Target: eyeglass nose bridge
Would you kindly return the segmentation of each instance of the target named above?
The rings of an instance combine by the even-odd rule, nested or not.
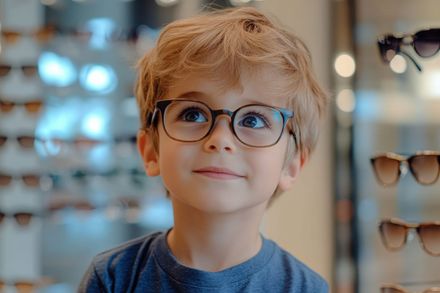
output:
[[[210,128],[206,135],[204,136],[206,137],[210,135],[215,127],[216,122],[218,117],[222,115],[225,115],[229,117],[230,119],[229,123],[229,127],[234,136],[237,136],[233,126],[233,122],[235,115],[236,111],[232,111],[227,109],[222,109],[212,110],[211,108],[211,115],[212,115],[211,119],[211,123]]]
[[[405,176],[408,172],[410,167],[408,161],[406,160],[402,160],[401,162],[400,160],[399,169],[400,175],[401,177]]]
[[[411,34],[405,34],[407,35],[403,35],[401,39],[401,45],[408,45],[412,46],[414,41],[414,36]]]
[[[212,116],[212,125],[214,125],[218,117],[222,115],[227,115],[230,119],[230,124],[232,128],[232,122],[235,115],[235,112],[227,109],[219,109],[217,110],[211,110]]]

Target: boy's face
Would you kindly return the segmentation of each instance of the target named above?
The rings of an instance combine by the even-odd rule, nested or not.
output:
[[[295,155],[291,161],[285,164],[285,159],[288,142],[291,138],[286,128],[278,143],[269,147],[260,148],[250,147],[243,144],[235,137],[230,128],[230,118],[226,115],[221,115],[217,117],[213,130],[209,135],[201,141],[193,142],[179,142],[169,137],[164,131],[161,116],[158,123],[159,145],[159,153],[154,152],[150,134],[140,134],[138,142],[148,175],[152,176],[161,175],[164,183],[172,199],[195,209],[211,213],[228,213],[241,211],[255,207],[265,207],[278,185],[283,190],[289,188],[300,169],[299,155]],[[276,73],[266,70],[262,70],[258,74],[245,71],[241,72],[241,88],[227,88],[219,82],[202,75],[190,75],[183,79],[176,82],[166,95],[165,99],[183,98],[200,101],[208,105],[212,109],[227,109],[233,111],[244,105],[256,103],[283,108],[287,108],[288,100],[276,93],[276,88],[280,85]]]

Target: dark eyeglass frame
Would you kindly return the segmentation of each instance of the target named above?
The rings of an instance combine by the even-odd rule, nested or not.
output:
[[[440,28],[430,28],[432,29],[421,30],[413,34],[405,34],[400,36],[392,34],[387,34],[379,37],[377,41],[379,51],[381,58],[384,63],[389,63],[395,55],[401,54],[409,58],[416,67],[419,72],[421,72],[422,68],[411,55],[401,49],[402,46],[412,46],[417,55],[423,58],[428,58],[433,56],[439,52],[440,48]],[[438,45],[437,49],[433,52],[429,54],[425,54],[418,48],[417,43],[419,41],[428,40],[438,41]],[[394,53],[390,58],[387,56],[390,51]],[[427,35],[431,36],[430,40]]]
[[[415,223],[408,223],[399,219],[395,218],[390,219],[385,219],[380,222],[378,227],[382,242],[385,247],[386,248],[391,251],[397,251],[401,249],[406,243],[408,238],[408,234],[411,229],[415,230],[418,236],[419,242],[422,247],[424,251],[433,256],[440,256],[440,251],[439,253],[435,253],[429,250],[425,244],[421,235],[421,232],[424,227],[433,227],[431,226],[437,227],[440,231],[440,222],[436,221],[431,222]],[[385,237],[386,232],[384,232],[385,226],[386,224],[396,225],[405,229],[404,239],[401,245],[397,247],[393,247],[388,245],[386,241],[386,235]]]
[[[213,130],[217,117],[221,115],[227,115],[230,119],[230,128],[235,138],[239,140],[243,144],[249,147],[258,148],[270,147],[271,146],[276,145],[281,138],[286,126],[288,119],[293,118],[294,112],[284,108],[280,108],[262,104],[248,104],[240,107],[233,111],[226,109],[221,109],[213,110],[206,104],[200,101],[187,99],[166,99],[162,100],[156,101],[154,111],[149,113],[147,116],[146,129],[150,128],[152,126],[157,127],[158,112],[160,112],[163,127],[167,136],[174,140],[182,142],[197,142],[202,140],[209,136]],[[269,145],[257,146],[251,145],[244,142],[238,137],[234,127],[234,121],[237,113],[242,109],[251,106],[262,106],[270,108],[279,112],[283,119],[283,125],[279,135],[275,142]],[[172,137],[167,130],[165,126],[165,112],[167,107],[172,103],[178,101],[185,101],[203,104],[210,112],[211,116],[211,124],[209,129],[205,135],[199,139],[195,140],[183,140]],[[289,129],[289,134],[293,136],[296,148],[298,147],[295,133]]]
[[[406,165],[415,179],[419,184],[426,185],[431,185],[437,182],[440,174],[440,152],[432,151],[419,151],[412,155],[407,156],[398,154],[392,152],[382,153],[370,158],[370,162],[373,168],[374,173],[377,180],[381,185],[386,186],[392,186],[396,185],[399,180],[403,175],[402,168],[403,164],[407,164]],[[412,163],[416,158],[422,156],[437,156],[437,161],[439,165],[439,169],[437,174],[435,178],[432,182],[424,182],[420,180],[415,170],[412,165]],[[380,177],[376,168],[376,161],[384,157],[388,159],[394,160],[399,162],[396,179],[392,182],[388,183],[384,182]]]

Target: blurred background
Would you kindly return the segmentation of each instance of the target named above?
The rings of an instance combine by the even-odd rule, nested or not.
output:
[[[318,78],[332,96],[318,146],[293,188],[270,207],[261,228],[262,232],[321,274],[330,284],[333,292],[379,292],[383,283],[400,284],[415,292],[421,292],[440,279],[440,257],[429,255],[421,247],[416,234],[410,232],[406,246],[399,251],[388,251],[381,242],[378,227],[380,220],[394,217],[415,223],[440,220],[440,182],[424,187],[408,173],[394,186],[384,187],[377,182],[370,164],[370,157],[383,152],[410,154],[425,150],[439,151],[440,141],[440,52],[429,58],[420,58],[409,45],[389,62],[382,61],[377,44],[378,37],[387,34],[411,34],[426,28],[440,28],[440,2],[435,0],[120,0],[0,0],[0,292],[19,292],[24,288],[42,292],[75,292],[81,278],[94,255],[130,239],[153,231],[166,229],[172,225],[172,212],[160,178],[146,178],[135,144],[139,120],[133,89],[136,61],[154,45],[161,28],[171,21],[200,13],[204,10],[246,5],[255,6],[277,18],[303,39],[310,49]],[[423,69],[420,73],[411,61],[411,56]]]

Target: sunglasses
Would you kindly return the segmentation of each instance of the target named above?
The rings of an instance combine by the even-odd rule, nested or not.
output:
[[[400,285],[398,284],[391,283],[387,284],[383,284],[380,288],[380,292],[383,293],[412,293],[412,291],[409,291]],[[437,284],[440,282],[436,281],[433,281],[429,282],[415,282],[407,283],[404,285],[424,285]],[[419,293],[436,293],[440,292],[440,287],[433,287],[426,289]]]
[[[29,212],[17,212],[10,214],[0,211],[0,224],[2,224],[5,219],[5,218],[10,217],[14,218],[16,222],[19,226],[27,226],[29,225],[34,214]]]
[[[419,71],[423,71],[421,67],[410,54],[402,50],[402,46],[411,46],[417,54],[419,56],[423,58],[428,58],[434,56],[440,49],[440,28],[431,28],[433,29],[421,30],[413,34],[406,34],[398,36],[391,34],[387,34],[378,38],[377,42],[381,58],[383,62],[388,64],[398,54],[404,55],[410,59]]]
[[[29,113],[38,113],[41,109],[43,105],[43,101],[41,100],[34,100],[18,103],[20,102],[14,102],[2,100],[0,100],[0,111],[5,113],[9,113],[17,106],[25,107],[23,108]]]
[[[11,184],[12,180],[20,180],[28,187],[33,187],[31,188],[40,187],[40,182],[41,176],[36,174],[29,174],[15,175],[7,174],[0,172],[0,187],[5,187]]]
[[[410,156],[405,156],[390,152],[378,155],[370,159],[377,181],[384,186],[391,186],[396,184],[400,177],[406,173],[408,168],[418,183],[425,185],[429,185],[435,183],[438,179],[440,171],[440,152],[430,151],[422,151]]]
[[[36,40],[40,42],[46,42],[50,40],[54,35],[56,31],[54,27],[52,26],[46,26],[33,31],[22,31],[6,30],[2,30],[0,33],[1,33],[2,41],[3,41],[7,44],[14,44],[18,42],[22,37],[34,38]]]
[[[410,230],[415,230],[419,238],[422,248],[429,254],[433,256],[440,256],[440,222],[429,222],[416,224],[412,223],[407,223],[399,219],[388,219],[380,222],[379,227],[380,236],[385,248],[392,251],[396,251],[401,249],[407,241],[408,235]]]
[[[43,140],[34,136],[23,135],[19,136],[13,137],[2,135],[0,135],[0,147],[1,147],[9,140],[16,139],[19,144],[22,148],[29,149],[34,147],[35,142],[39,141],[43,141]]]
[[[0,64],[0,78],[2,78],[8,75],[13,69],[16,70],[21,70],[23,75],[28,78],[36,76],[38,72],[38,65],[22,65],[16,66],[12,65]]]
[[[89,201],[85,199],[80,199],[72,197],[66,197],[62,198],[58,198],[53,200],[48,203],[47,209],[48,211],[53,213],[58,211],[65,210],[73,209],[79,211],[85,212],[89,212],[94,210],[98,207],[95,206]]]
[[[6,287],[14,287],[15,291],[13,292],[24,293],[28,293],[39,292],[38,289],[45,287],[55,282],[51,278],[47,277],[44,277],[40,280],[32,281],[24,280],[8,281],[4,280],[0,280],[0,292],[10,292],[6,290]]]

